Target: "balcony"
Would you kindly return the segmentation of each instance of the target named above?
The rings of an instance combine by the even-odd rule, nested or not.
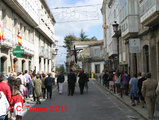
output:
[[[44,57],[44,58],[48,58],[49,57],[48,53],[49,55],[48,50],[49,49],[45,49],[44,54],[45,52]]]
[[[40,48],[39,57],[44,57],[44,52],[45,54],[44,47],[45,46],[41,46]]]
[[[138,0],[120,0],[121,5],[120,6],[120,21],[121,25],[120,23],[121,31],[121,37],[124,39],[128,39],[132,37],[136,37],[138,32],[139,32],[139,31],[138,27],[139,29],[138,14]]]
[[[22,49],[24,49],[25,54],[32,55],[34,55],[34,44],[24,39],[22,39]]]
[[[131,37],[136,37],[138,34],[139,30],[138,26],[139,26],[138,20],[138,16],[128,16],[121,24],[121,37],[125,39],[127,39]]]
[[[49,50],[48,57],[48,59],[52,59],[52,54]]]
[[[13,42],[14,42],[12,38],[14,38],[12,36],[12,32],[6,28],[5,27],[3,31],[4,35],[4,40],[1,41],[1,45],[7,48],[12,48],[13,44]]]
[[[144,0],[139,3],[140,9],[140,21],[143,25],[148,26],[153,26],[159,23],[158,18],[159,20],[159,1],[157,0]]]
[[[109,57],[114,56],[116,56],[118,54],[117,49],[117,39],[116,38],[112,38],[112,42],[110,43],[108,47],[109,51]]]

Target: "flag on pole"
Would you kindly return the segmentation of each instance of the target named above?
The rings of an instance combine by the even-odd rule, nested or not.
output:
[[[3,40],[4,40],[3,33],[1,25],[0,26],[0,41]]]
[[[21,47],[22,45],[22,37],[18,35],[17,34],[18,43]]]
[[[106,21],[104,24],[104,29],[106,29]]]

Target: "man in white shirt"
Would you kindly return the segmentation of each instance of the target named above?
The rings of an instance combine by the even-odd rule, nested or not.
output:
[[[18,73],[18,77],[16,77],[21,79],[21,81],[22,85],[26,86],[26,79],[24,75],[20,72]]]

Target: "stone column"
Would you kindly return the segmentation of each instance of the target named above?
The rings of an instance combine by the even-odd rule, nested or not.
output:
[[[51,68],[52,64],[51,66],[51,60],[49,60],[49,73],[51,73]]]
[[[16,60],[16,72],[22,72],[22,62],[21,58],[18,58],[17,62]],[[13,64],[13,66],[14,66],[14,65]]]
[[[44,72],[44,58],[41,58],[41,65],[40,72]]]
[[[45,73],[48,73],[48,59],[45,59]]]

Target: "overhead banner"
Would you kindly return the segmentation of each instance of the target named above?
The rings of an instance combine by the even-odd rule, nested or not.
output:
[[[129,52],[132,53],[140,53],[141,52],[141,48],[140,39],[129,39]]]

